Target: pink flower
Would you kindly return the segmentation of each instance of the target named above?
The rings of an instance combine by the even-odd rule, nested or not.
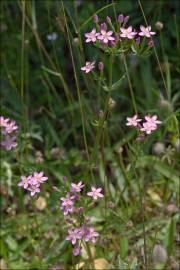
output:
[[[89,73],[91,71],[95,68],[95,61],[93,62],[86,62],[86,64],[83,68],[82,66],[81,69],[83,71],[85,71],[85,73]]]
[[[3,133],[5,134],[9,134],[17,130],[18,128],[18,126],[17,126],[15,121],[9,121],[11,122],[7,122],[5,126],[5,129]]]
[[[34,172],[32,179],[33,179],[34,183],[34,184],[39,183],[40,184],[48,180],[48,177],[43,176],[44,173],[43,172],[39,172],[38,174],[38,172]]]
[[[97,38],[103,42],[103,43],[107,44],[109,42],[107,41],[112,41],[116,39],[113,37],[112,38],[113,31],[110,31],[106,32],[106,31],[102,29],[100,32],[100,33]]]
[[[87,243],[87,241],[93,241],[91,242],[96,243],[97,238],[99,235],[91,225],[91,227],[87,227],[85,224],[82,228],[83,228],[83,235],[84,239]]]
[[[28,189],[31,193],[31,196],[34,196],[35,194],[40,192],[40,187],[39,189],[40,185],[38,184],[34,185],[32,185],[28,187]]]
[[[153,131],[157,129],[157,125],[162,123],[161,121],[157,120],[157,115],[153,115],[155,116],[150,117],[152,116],[145,116],[145,118],[146,122],[143,123],[143,127],[140,130],[145,132],[147,134],[151,134],[152,132]]]
[[[80,228],[76,228],[74,229],[69,229],[68,232],[68,236],[66,238],[66,240],[72,241],[70,242],[74,245],[75,245],[77,240],[78,240],[82,238],[82,233]]]
[[[121,30],[120,36],[124,38],[133,39],[137,33],[138,32],[134,32],[132,29],[132,26],[130,26],[126,29],[127,28],[120,28],[120,32]]]
[[[132,117],[127,117],[127,121],[126,125],[129,126],[134,126],[134,127],[138,126],[138,123],[143,119],[141,119],[137,117],[139,116],[135,115]]]
[[[1,143],[1,147],[2,146],[7,150],[9,151],[10,150],[16,147],[17,146],[16,137],[12,137],[8,135],[7,135]]]
[[[73,255],[76,256],[80,255],[81,253],[82,248],[80,246],[76,245],[75,246],[73,249]]]
[[[9,122],[9,118],[5,118],[2,116],[0,116],[0,127],[6,127],[8,122]]]
[[[25,189],[26,189],[31,192],[31,196],[34,196],[35,194],[40,192],[40,184],[41,184],[49,178],[43,176],[43,172],[37,173],[38,172],[34,172],[33,177],[32,175],[26,176],[28,177],[24,176],[21,176],[21,180],[18,184],[18,186],[23,187]]]
[[[71,186],[71,190],[69,191],[74,192],[76,193],[77,192],[81,192],[81,189],[85,186],[81,183],[83,182],[81,180],[78,184],[72,183]]]
[[[66,197],[63,197],[59,199],[62,201],[62,206],[72,206],[74,203],[74,201],[73,201],[75,197],[76,196],[71,196],[69,192],[68,194],[67,192]]]
[[[31,183],[31,180],[32,176],[31,175],[27,177],[25,176],[21,176],[21,182],[18,183],[18,186],[23,186],[24,190],[25,188],[26,190]]]
[[[99,198],[101,198],[105,196],[101,193],[102,189],[103,188],[98,188],[96,189],[95,187],[91,187],[91,192],[88,192],[87,195],[93,197],[94,200],[97,200],[99,196]]]
[[[94,27],[93,30],[91,32],[87,33],[85,33],[85,37],[87,38],[86,41],[86,43],[93,42],[95,42],[97,39],[97,35],[98,37],[99,33],[96,33],[96,29]]]
[[[74,212],[74,206],[72,205],[65,205],[67,206],[62,206],[60,207],[63,212],[64,216],[68,215],[70,213]]]
[[[147,38],[151,37],[151,36],[156,34],[156,32],[152,32],[151,30],[151,26],[145,27],[141,25],[140,28],[141,32],[139,32],[139,35],[142,36],[149,37]]]

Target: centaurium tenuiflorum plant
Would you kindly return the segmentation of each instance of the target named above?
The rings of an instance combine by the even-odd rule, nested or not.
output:
[[[140,134],[138,138],[143,137],[145,136],[143,135],[148,135],[150,134],[158,128],[158,125],[162,123],[158,118],[157,115],[152,115],[154,116],[147,115],[144,117],[144,121],[141,119],[136,115],[132,116],[134,117],[127,117],[127,121],[126,125],[129,126],[134,127],[138,130]]]
[[[78,183],[71,183],[70,187],[67,188],[69,189],[60,199],[60,208],[64,216],[65,221],[68,229],[68,235],[66,236],[66,240],[71,242],[73,246],[73,255],[76,256],[81,254],[82,247],[86,248],[88,242],[95,244],[99,234],[90,222],[91,218],[86,215],[87,211],[92,208],[94,204],[93,202],[105,196],[102,193],[102,188],[97,188],[92,186],[90,191],[85,194],[82,190],[85,186],[81,181]]]
[[[49,179],[47,178],[49,177],[44,176],[44,173],[42,172],[34,172],[33,175],[25,176],[21,176],[21,180],[18,184],[19,187],[23,187],[26,190],[30,191],[31,196],[33,196],[41,191],[40,189],[40,185]]]
[[[16,136],[18,128],[18,127],[15,121],[8,118],[3,117],[5,116],[0,116],[0,120],[1,138],[1,145],[4,149],[8,151],[13,149],[17,147]]]
[[[149,55],[154,44],[152,38],[156,33],[151,30],[151,26],[146,27],[142,25],[135,29],[133,25],[127,25],[129,21],[129,16],[125,16],[121,14],[117,16],[117,21],[113,25],[111,17],[106,16],[106,22],[100,22],[100,21],[97,15],[94,18],[95,25],[90,32],[85,33],[85,43],[91,43],[95,46],[103,51],[108,54],[118,55],[122,54],[122,53],[126,55],[131,53],[139,55]]]

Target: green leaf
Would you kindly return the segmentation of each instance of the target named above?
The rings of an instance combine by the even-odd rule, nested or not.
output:
[[[109,86],[105,85],[107,86],[103,86],[103,89],[108,92],[111,91],[117,90],[122,83],[123,80],[125,79],[126,75],[125,73],[119,80],[112,85],[111,89],[110,91]]]
[[[11,251],[15,251],[18,247],[18,245],[15,239],[10,236],[6,236],[8,237],[5,239],[5,241]]]
[[[45,67],[46,66],[41,66],[42,69],[48,73],[53,74],[51,75],[59,76],[57,77],[61,76],[61,74],[52,70]]]
[[[126,237],[122,237],[120,241],[120,255],[122,259],[125,259],[126,256],[128,251],[128,239]]]
[[[165,244],[167,248],[168,255],[170,256],[172,254],[173,250],[173,246],[175,235],[176,222],[174,218],[172,218],[167,230],[167,232],[165,240]]]

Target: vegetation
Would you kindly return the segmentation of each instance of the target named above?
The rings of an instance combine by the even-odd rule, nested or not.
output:
[[[179,218],[178,213],[179,191],[179,163],[180,141],[178,121],[180,88],[179,73],[180,42],[179,35],[179,1],[112,0],[107,1],[75,0],[34,1],[2,0],[1,5],[1,121],[1,269],[131,269],[179,269],[178,234]]]

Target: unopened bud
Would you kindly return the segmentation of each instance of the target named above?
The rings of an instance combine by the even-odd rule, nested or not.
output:
[[[136,42],[139,46],[140,42],[140,37],[136,38]]]
[[[160,155],[165,152],[165,147],[164,143],[158,142],[153,145],[153,149],[152,149],[154,153],[154,154],[159,155]]]
[[[102,23],[100,27],[100,29],[106,31],[107,29],[107,24],[106,23]]]
[[[99,62],[98,65],[99,70],[102,71],[104,70],[104,66],[103,62]]]
[[[79,44],[79,39],[77,37],[73,39],[73,44],[76,46],[80,45]]]
[[[114,203],[110,201],[110,202],[107,203],[107,207],[112,209],[115,208],[115,204]]]
[[[125,16],[124,19],[124,25],[128,22],[129,18],[129,16]]]
[[[156,29],[160,31],[163,29],[163,23],[159,21],[157,21],[155,25]]]
[[[113,109],[115,107],[116,103],[116,101],[111,98],[109,98],[108,103],[108,105],[109,109]]]
[[[118,15],[118,21],[119,23],[123,23],[124,19],[124,18],[123,14],[119,14],[121,15]]]
[[[99,21],[98,15],[96,13],[93,17],[93,19],[94,23],[98,23]]]
[[[180,152],[180,139],[179,138],[175,141],[175,145],[177,152]]]
[[[154,46],[154,41],[152,40],[151,39],[148,43],[148,47],[151,48]]]
[[[103,118],[104,117],[104,113],[101,109],[99,112],[99,118]]]
[[[111,24],[111,18],[108,16],[106,16],[106,22],[110,24]]]

